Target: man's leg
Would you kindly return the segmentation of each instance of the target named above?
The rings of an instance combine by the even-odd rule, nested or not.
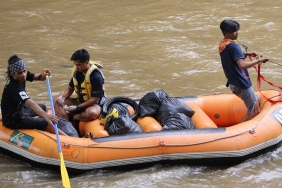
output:
[[[56,100],[54,100],[54,107],[56,116],[63,118],[67,120],[70,120],[69,116],[71,115],[64,110],[62,105]],[[64,101],[64,105],[69,105],[67,106],[74,105],[78,105],[79,103],[76,99],[72,98],[69,98]]]
[[[251,113],[248,112],[243,118],[242,117],[241,123],[246,121],[250,120],[260,113],[259,101],[257,101],[254,105],[254,111]]]
[[[89,107],[84,111],[78,114],[75,114],[73,117],[74,120],[85,121],[83,122],[90,121],[91,121],[99,118],[102,109],[101,108],[99,105],[95,105],[90,107]]]

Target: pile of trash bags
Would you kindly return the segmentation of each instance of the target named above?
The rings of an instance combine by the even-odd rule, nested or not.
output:
[[[117,97],[106,102],[103,107],[103,117],[100,124],[103,124],[106,131],[108,131],[109,135],[117,135],[133,133],[142,133],[141,127],[135,122],[138,117],[144,117],[149,116],[155,118],[160,124],[163,127],[162,130],[169,130],[190,129],[194,129],[194,124],[191,118],[195,112],[191,109],[183,102],[175,98],[171,97],[163,90],[157,90],[148,93],[141,98],[138,105],[134,100],[124,97]],[[125,102],[134,107],[135,114],[131,117],[126,105],[121,104]]]
[[[188,129],[194,129],[194,123],[191,119],[195,112],[191,109],[183,102],[175,98],[171,97],[163,90],[157,90],[148,93],[140,99],[139,106],[139,114],[142,118],[148,116],[155,118],[160,124],[163,128],[163,130],[167,130]]]

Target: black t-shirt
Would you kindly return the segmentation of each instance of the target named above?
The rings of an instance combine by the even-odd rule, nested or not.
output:
[[[104,82],[103,76],[101,74],[98,70],[94,70],[90,75],[90,80],[92,87],[91,97],[99,97],[100,99],[104,96],[104,92],[103,88]],[[83,82],[85,78],[85,76],[82,72],[76,71],[75,74],[76,80],[77,80],[79,85],[81,85]],[[69,86],[73,88],[74,88],[74,85],[72,77],[69,83]],[[82,100],[81,102],[83,102]]]
[[[25,89],[25,82],[22,84],[19,83],[11,76],[9,80],[7,82],[4,88],[2,95],[1,103],[2,119],[4,125],[7,123],[9,118],[12,113],[18,109],[21,109],[23,104],[24,104],[29,97],[26,92]],[[26,80],[32,82],[34,77],[34,74],[27,71],[27,76]]]

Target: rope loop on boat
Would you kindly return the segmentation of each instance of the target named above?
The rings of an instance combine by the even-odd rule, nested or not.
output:
[[[250,134],[254,134],[255,132],[255,130],[261,120],[272,105],[276,103],[271,103],[270,101],[270,104],[264,112],[264,113],[259,119],[256,124],[249,132]],[[280,95],[275,95],[269,98],[270,99],[277,97],[280,97],[276,100],[280,99],[281,95],[281,93],[278,94]],[[261,105],[260,109],[264,108],[262,107],[267,103],[265,102],[269,102],[269,100],[265,100],[263,104]]]

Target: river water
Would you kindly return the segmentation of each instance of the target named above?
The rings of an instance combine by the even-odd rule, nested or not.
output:
[[[163,0],[155,1],[151,0],[135,1],[122,0],[116,1],[106,0],[102,1],[92,0],[77,1],[71,0],[50,0],[46,1],[30,0],[1,0],[0,5],[0,33],[1,37],[0,56],[0,94],[3,90],[8,57],[15,54],[26,61],[28,69],[33,72],[41,72],[44,67],[52,70],[51,85],[54,97],[58,95],[67,87],[71,75],[72,63],[69,59],[74,51],[81,48],[88,49],[92,59],[103,64],[103,72],[106,78],[106,92],[108,97],[125,96],[136,99],[155,89],[164,89],[170,96],[201,95],[216,93],[230,93],[229,89],[225,87],[226,80],[222,70],[217,48],[222,35],[218,24],[224,19],[233,19],[238,21],[241,26],[238,42],[244,44],[257,53],[269,56],[271,61],[262,65],[262,74],[270,81],[280,85],[282,80],[281,62],[282,56],[281,50],[282,44],[281,0],[266,1],[260,0],[212,0],[208,1],[200,0]],[[282,187],[282,148],[247,161],[239,165],[225,168],[217,167],[157,164],[139,169],[123,170],[96,170],[70,178],[72,187],[136,187],[140,188],[149,187],[161,188],[168,187],[210,187],[214,188],[239,187]],[[0,154],[0,187],[62,187],[60,174],[49,170],[38,169]],[[27,83],[27,92],[36,102],[48,105],[48,96],[45,82]],[[249,68],[254,89],[258,90],[256,78],[257,74],[254,68]],[[263,83],[262,89],[274,88]]]

